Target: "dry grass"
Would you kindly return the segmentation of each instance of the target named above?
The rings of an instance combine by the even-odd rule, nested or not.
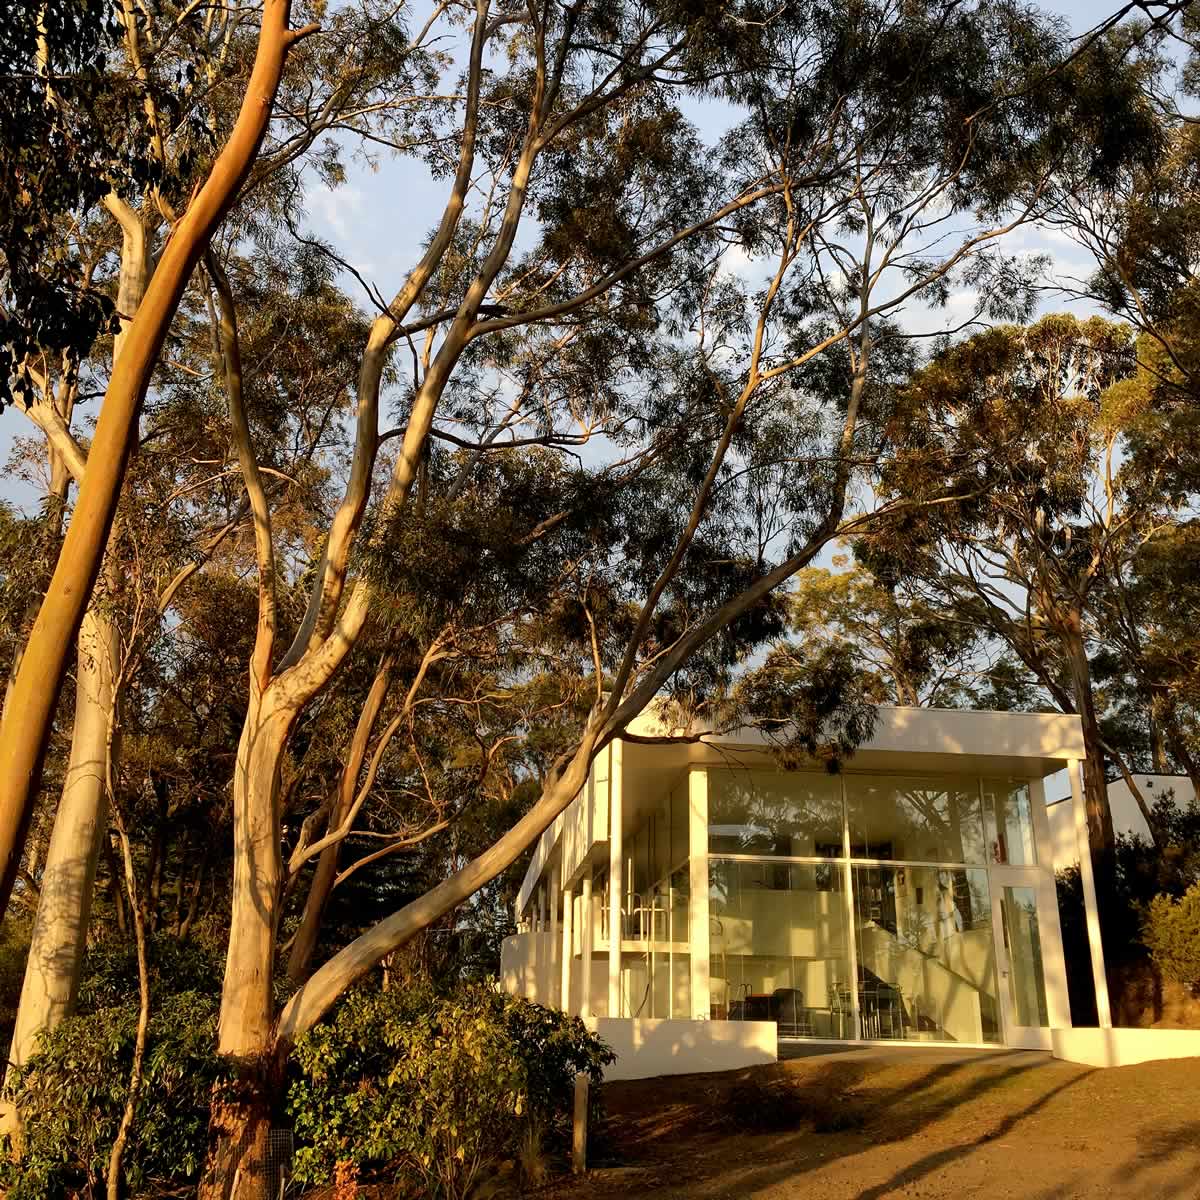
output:
[[[872,1060],[861,1055],[833,1055],[747,1071],[612,1084],[605,1091],[610,1118],[604,1139],[612,1158],[582,1181],[560,1181],[527,1194],[562,1200],[592,1200],[613,1196],[675,1200],[810,1196],[828,1200],[881,1200],[892,1195],[912,1200],[962,1200],[967,1197],[1067,1200],[1076,1197],[1126,1197],[1192,1200],[1200,1196],[1200,1061],[1185,1060],[1097,1072],[1037,1055],[1000,1053],[967,1059],[916,1053],[905,1057]],[[750,1104],[771,1106],[767,1116],[745,1115]]]

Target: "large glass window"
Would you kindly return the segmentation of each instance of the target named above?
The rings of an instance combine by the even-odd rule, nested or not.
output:
[[[864,1038],[994,1043],[1001,1040],[991,905],[986,869],[895,866],[854,866],[853,870],[858,998]]]
[[[1018,1026],[1046,1028],[1049,1024],[1037,906],[1036,890],[1031,887],[1004,887],[1002,915],[1006,946],[1009,957],[1009,986],[1015,1021]]]
[[[834,863],[803,864],[746,862],[712,858],[709,865],[710,893],[710,968],[712,1015],[718,1019],[775,1020],[782,1036],[852,1037],[850,1005],[844,1002],[851,978],[842,867]]]
[[[1033,865],[1037,863],[1036,841],[1029,786],[1020,781],[983,780],[984,811],[987,825],[988,859],[995,864]]]
[[[783,773],[731,769],[709,770],[709,847],[711,853],[803,857],[840,857],[843,853],[841,780],[835,777],[816,773]]]
[[[919,778],[894,778],[850,775],[845,781],[852,858],[984,864],[984,833],[978,780],[949,777]]]

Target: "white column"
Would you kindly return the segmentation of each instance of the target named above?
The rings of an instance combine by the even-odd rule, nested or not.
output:
[[[586,1018],[591,1016],[592,951],[593,947],[592,881],[592,868],[589,863],[582,880],[580,921],[581,967],[581,978],[579,1016]]]
[[[1106,976],[1086,810],[1080,776],[1081,761],[1070,758],[1067,763],[1071,786],[1073,809],[1089,944],[1096,998],[1098,1025],[1102,1028],[1111,1028],[1112,1022]]]
[[[707,1020],[711,1016],[709,959],[710,939],[708,861],[708,778],[705,768],[692,766],[688,776],[689,845],[689,937],[691,1011],[693,1019]]]
[[[544,882],[539,885],[537,894],[538,932],[545,932],[547,927],[546,914],[547,901],[546,892],[546,886]]]
[[[844,906],[847,934],[848,976],[845,981],[851,1007],[851,1026],[848,1034],[854,1041],[862,1040],[862,1026],[859,997],[857,936],[853,884],[853,868],[850,863],[851,851],[845,777],[843,773],[840,786],[842,801],[843,827],[843,872]]]
[[[558,931],[559,909],[561,902],[560,869],[556,864],[551,874],[550,893],[550,931],[553,936],[557,936]]]
[[[1044,781],[1036,779],[1029,781],[1030,801],[1034,824],[1039,870],[1043,872],[1045,903],[1039,903],[1039,916],[1042,941],[1043,967],[1050,1028],[1069,1028],[1071,1024],[1069,995],[1059,913],[1053,871],[1053,855],[1050,839]]]
[[[621,773],[621,742],[615,739],[607,749],[609,757],[609,899],[608,927],[609,931],[608,974],[608,1016],[613,1017],[622,1016],[620,1000],[622,921],[624,882],[623,857],[623,823]]]
[[[571,981],[573,958],[572,920],[573,912],[573,890],[567,887],[563,894],[562,956],[561,993],[561,1010],[566,1013],[571,1014]]]

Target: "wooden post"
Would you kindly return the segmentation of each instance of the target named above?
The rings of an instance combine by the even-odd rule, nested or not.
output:
[[[587,1149],[589,1094],[590,1079],[586,1073],[578,1073],[575,1078],[573,1130],[572,1157],[572,1168],[575,1173],[584,1173],[587,1168]]]

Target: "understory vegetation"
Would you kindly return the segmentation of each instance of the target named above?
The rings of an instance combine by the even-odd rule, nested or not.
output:
[[[285,1174],[298,1185],[339,1185],[349,1194],[358,1183],[385,1182],[398,1196],[462,1198],[483,1178],[541,1181],[568,1159],[575,1077],[585,1072],[597,1086],[613,1054],[579,1020],[474,983],[438,992],[425,979],[389,985],[378,979],[350,991],[329,1021],[302,1038],[287,1065],[283,1102],[272,1123],[294,1133],[294,1153]],[[10,1085],[25,1124],[19,1161],[6,1154],[0,1164],[0,1185],[13,1200],[43,1200],[93,1193],[102,1186],[128,1092],[137,1026],[137,972],[125,946],[99,945],[89,956],[78,1012],[51,1032]],[[204,1164],[211,1107],[228,1102],[238,1082],[214,1050],[218,1010],[217,965],[203,948],[163,939],[152,947],[156,1002],[146,1041],[144,1080],[134,1117],[138,1134],[124,1157],[124,1177],[131,1196],[165,1195],[198,1182]],[[599,1087],[592,1090],[594,1122],[600,1118]]]

